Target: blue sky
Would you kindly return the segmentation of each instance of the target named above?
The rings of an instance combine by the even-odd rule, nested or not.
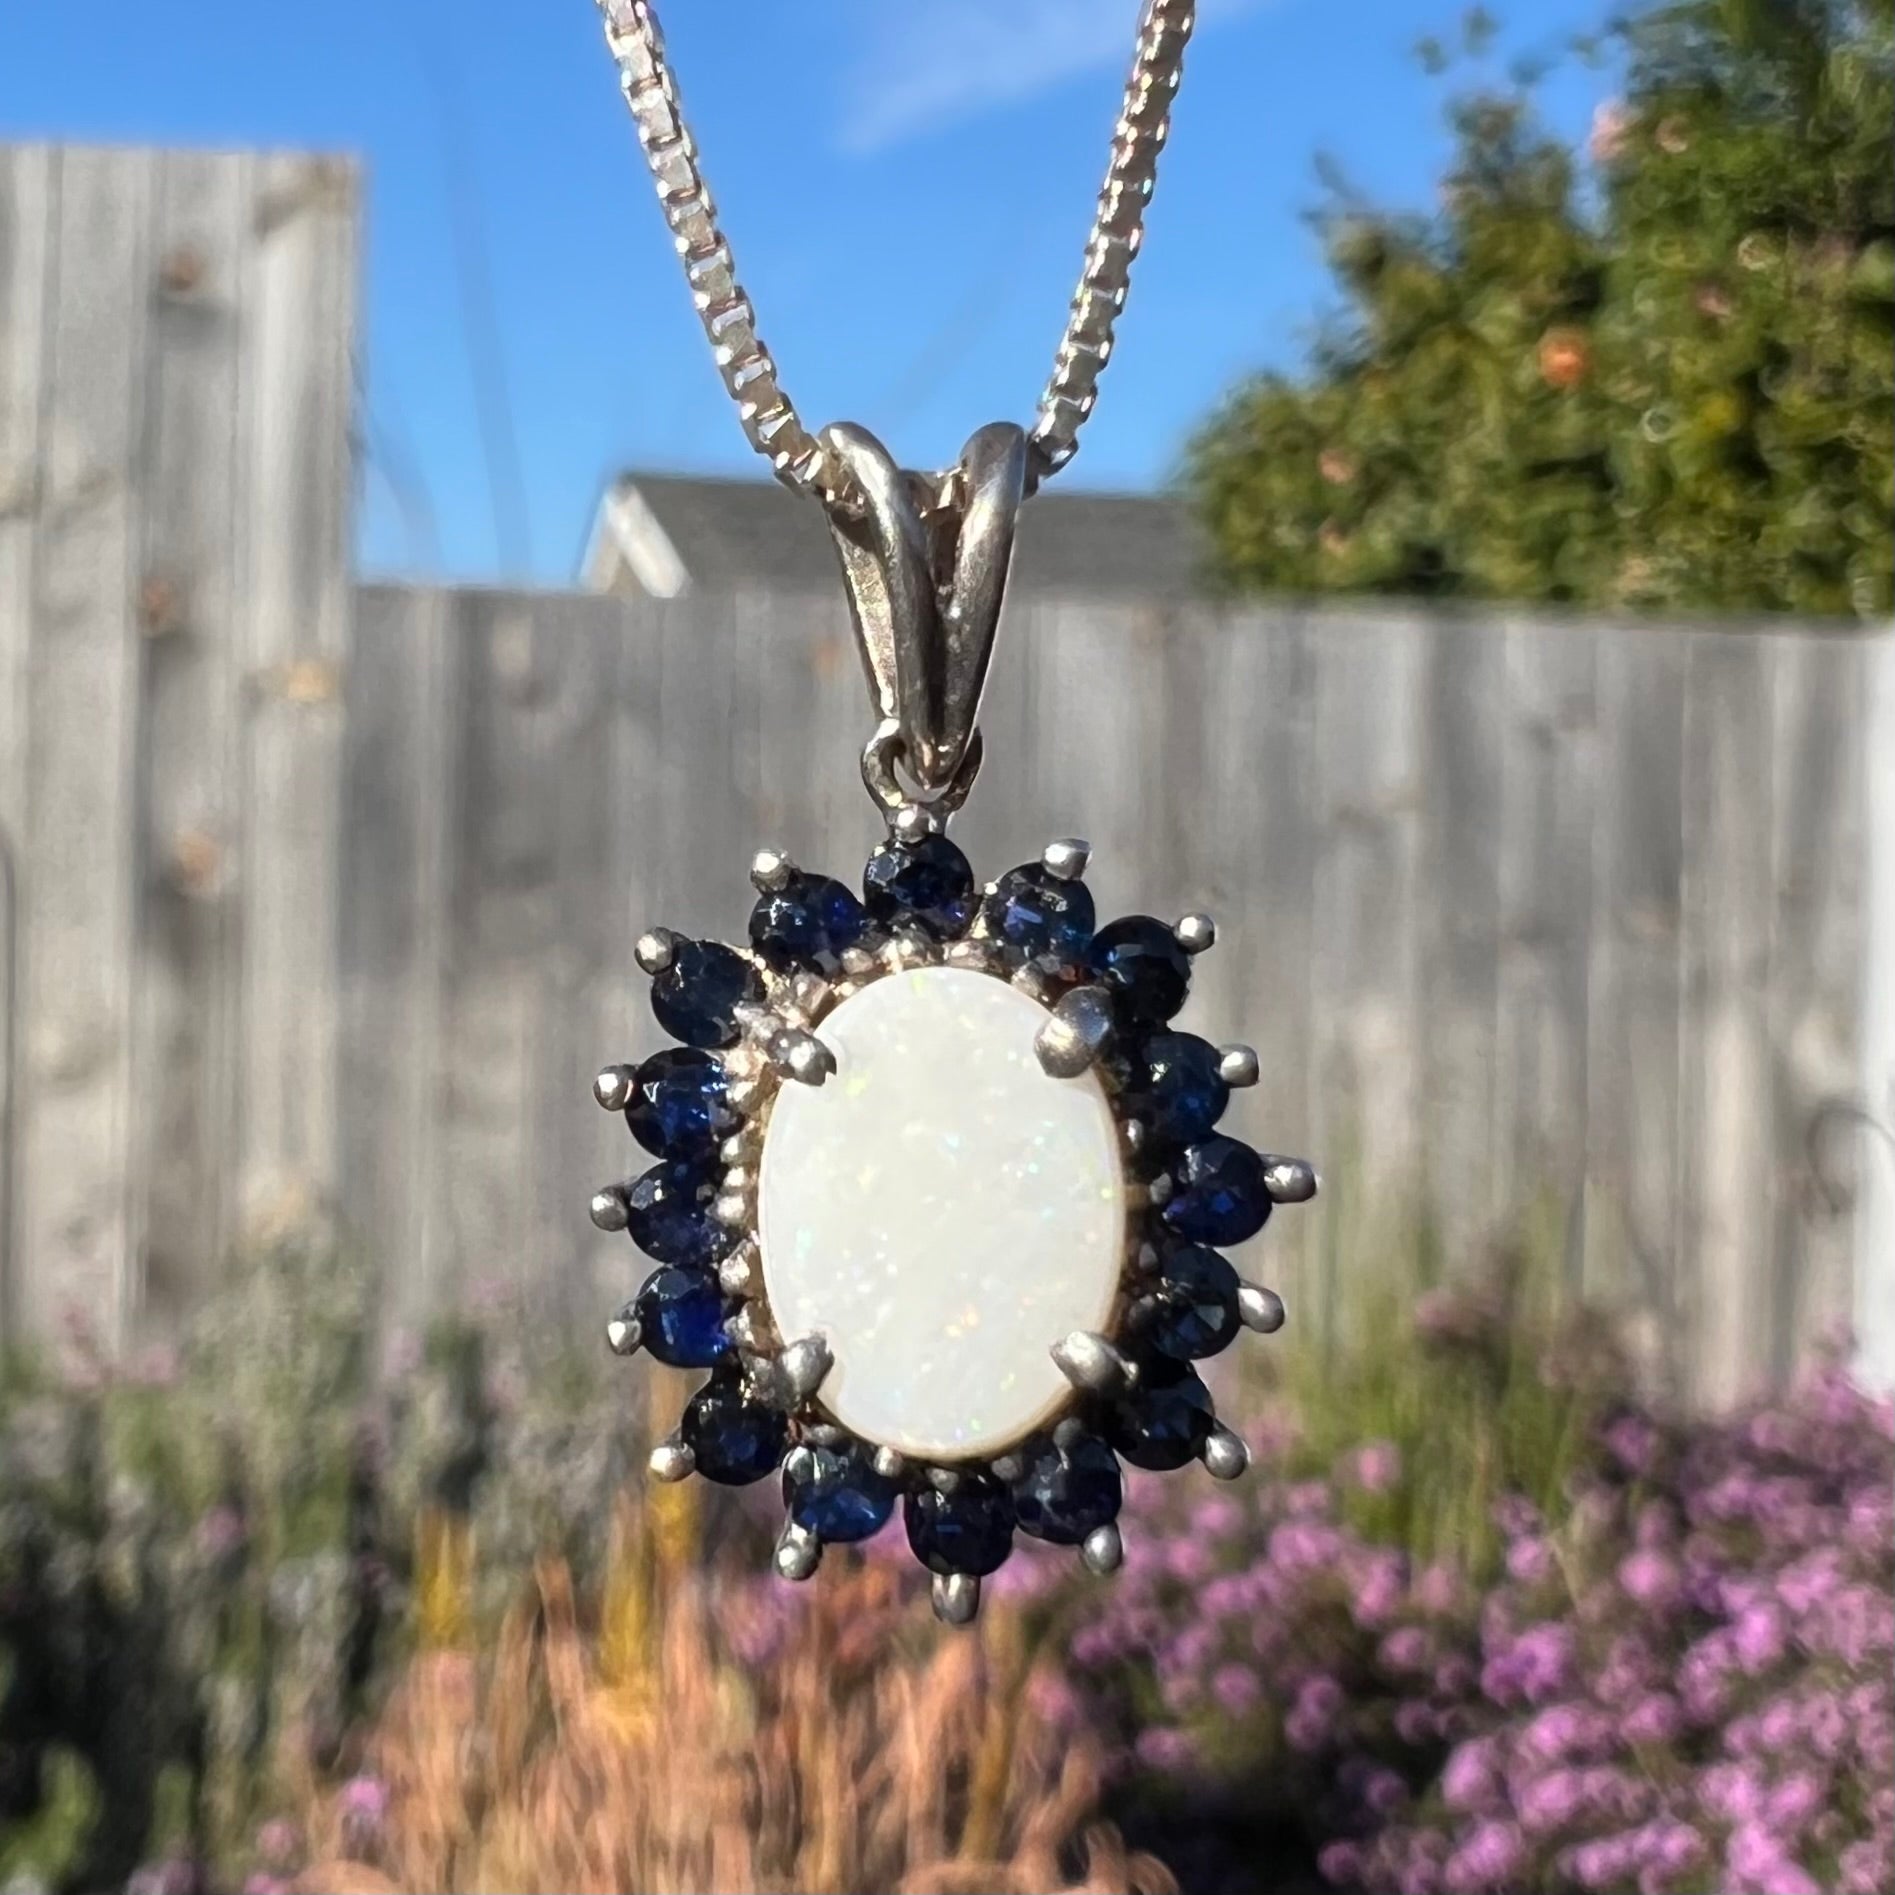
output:
[[[145,0],[128,16],[59,0],[0,0],[0,137],[344,149],[368,166],[368,263],[362,336],[372,446],[358,534],[365,568],[564,580],[571,574],[602,479],[624,464],[735,473],[755,469],[692,317],[589,0],[332,0],[292,8],[247,0]],[[671,0],[661,9],[687,106],[766,338],[807,421],[859,420],[911,465],[939,465],[986,419],[1029,418],[1069,296],[1104,154],[1138,0]],[[1201,0],[1201,24],[1118,351],[1068,483],[1123,488],[1162,483],[1194,421],[1247,366],[1294,363],[1330,293],[1304,212],[1319,199],[1311,160],[1327,150],[1374,199],[1425,205],[1445,151],[1438,90],[1411,57],[1418,36],[1452,27],[1457,0]],[[487,282],[526,506],[497,526],[483,450],[457,232],[472,232]],[[1526,0],[1505,10],[1511,47],[1553,47],[1599,12],[1583,0]],[[1608,82],[1566,68],[1546,89],[1553,120],[1576,136]],[[386,470],[426,494],[431,530],[394,503]]]

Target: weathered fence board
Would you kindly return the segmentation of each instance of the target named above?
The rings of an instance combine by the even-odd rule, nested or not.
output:
[[[1775,651],[1772,736],[1774,945],[1765,995],[1776,1112],[1773,1195],[1775,1268],[1768,1313],[1772,1373],[1785,1375],[1798,1337],[1844,1333],[1852,1315],[1854,1230],[1846,1211],[1859,1173],[1887,1156],[1864,1139],[1856,1112],[1860,989],[1865,946],[1867,649],[1860,642],[1815,638],[1781,642]]]
[[[48,1323],[56,1296],[109,1336],[116,1334],[134,1293],[131,1211],[131,993],[135,941],[134,892],[141,856],[135,776],[139,718],[139,643],[132,602],[140,543],[138,462],[147,377],[148,254],[154,162],[76,150],[60,154],[54,231],[60,292],[51,311],[43,370],[47,382],[30,595],[20,957],[25,997],[19,1146],[26,1248],[58,1264],[22,1284],[22,1316],[36,1327]]]
[[[235,934],[222,892],[235,860],[229,841],[239,810],[230,740],[240,699],[236,522],[240,488],[234,437],[248,197],[244,165],[202,154],[176,153],[159,159],[149,302],[152,342],[142,533],[135,598],[142,638],[144,727],[139,749],[142,862],[137,888],[131,1063],[134,1094],[132,1240],[143,1261],[143,1295],[161,1309],[187,1307],[209,1290],[233,1234],[224,1223],[232,1122]]]
[[[4,1129],[14,1189],[0,1211],[0,1326],[44,1331],[69,1307],[109,1342],[168,1319],[208,1290],[249,1211],[328,1205],[334,1184],[337,1042],[334,998],[340,675],[349,634],[354,174],[335,160],[18,147],[0,149],[0,824],[18,879],[16,1028],[5,1051],[14,1122]]]
[[[1633,1313],[1633,1342],[1651,1373],[1676,1380],[1681,1342],[1673,1264],[1686,1240],[1680,1174],[1682,776],[1685,639],[1627,629],[1595,632],[1598,730],[1586,1032],[1587,1101],[1585,1287],[1589,1295]]]
[[[1587,989],[1594,920],[1593,853],[1596,816],[1596,638],[1569,626],[1510,620],[1503,631],[1502,678],[1495,689],[1504,707],[1498,792],[1499,888],[1491,1190],[1485,1212],[1503,1216],[1538,1197],[1557,1224],[1564,1275],[1580,1288],[1584,1262],[1584,1185],[1588,1099]]]
[[[249,687],[239,746],[247,836],[235,907],[243,947],[241,1026],[236,1050],[238,1113],[232,1129],[244,1229],[296,1219],[334,1180],[336,993],[332,910],[311,907],[311,892],[337,886],[342,673],[350,616],[354,311],[357,184],[352,167],[331,158],[281,154],[252,161],[237,440],[244,503],[239,525],[243,595],[241,659]]]
[[[0,1145],[0,1336],[15,1332],[23,1289],[13,1265],[23,1239],[19,1183],[25,1059],[19,959],[24,931],[20,880],[27,804],[31,606],[39,489],[43,474],[43,412],[47,375],[47,313],[53,297],[49,260],[57,201],[57,155],[46,146],[0,147],[0,927]]]

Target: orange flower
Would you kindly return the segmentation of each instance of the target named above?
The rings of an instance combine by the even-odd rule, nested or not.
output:
[[[1538,347],[1538,367],[1543,380],[1551,387],[1561,391],[1569,391],[1585,380],[1591,369],[1592,355],[1590,342],[1584,331],[1569,326],[1549,330],[1543,336]]]
[[[1619,99],[1602,101],[1595,109],[1588,142],[1590,154],[1595,162],[1605,165],[1614,162],[1624,153],[1629,134],[1635,122],[1634,116]]]

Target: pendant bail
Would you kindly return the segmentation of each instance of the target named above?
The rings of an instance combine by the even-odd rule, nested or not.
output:
[[[1011,423],[991,423],[970,437],[955,468],[939,481],[902,471],[871,432],[844,422],[823,430],[822,445],[848,476],[846,498],[825,508],[838,550],[878,726],[864,753],[863,772],[870,793],[890,816],[913,804],[950,813],[964,801],[980,763],[977,711],[988,671],[1027,473],[1028,445],[1024,430]],[[904,788],[897,764],[916,788]]]

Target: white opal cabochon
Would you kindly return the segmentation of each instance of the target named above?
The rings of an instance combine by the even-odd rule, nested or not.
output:
[[[1071,1393],[1048,1351],[1073,1330],[1107,1328],[1118,1291],[1126,1231],[1127,1195],[1116,1124],[1103,1084],[1091,1071],[1069,1080],[1048,1077],[1033,1050],[1047,1011],[1006,982],[970,969],[927,967],[885,976],[842,1001],[817,1029],[838,1063],[821,1088],[785,1082],[774,1102],[763,1149],[759,1185],[759,1238],[765,1287],[782,1336],[823,1335],[834,1356],[820,1399],[837,1421],[858,1435],[924,1460],[944,1461],[997,1455],[1047,1421]]]

